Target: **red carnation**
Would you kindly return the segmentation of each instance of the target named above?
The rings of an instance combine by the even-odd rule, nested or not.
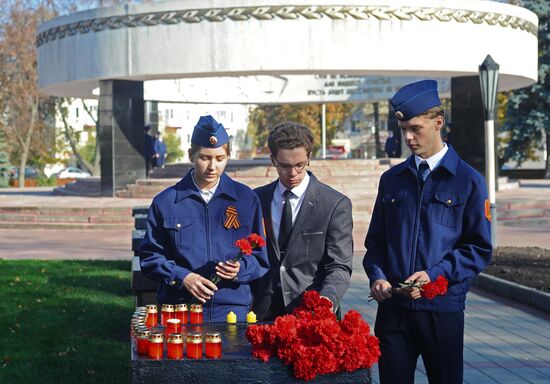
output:
[[[246,336],[250,343],[254,345],[263,344],[265,339],[266,339],[266,334],[268,331],[268,326],[266,325],[251,325],[247,328],[246,332]]]
[[[266,245],[266,243],[263,237],[255,233],[252,233],[248,238],[248,240],[252,245],[253,248],[258,248],[262,247]]]
[[[313,310],[320,304],[321,300],[321,298],[319,292],[312,290],[308,291],[306,291],[303,295],[302,301],[302,305],[301,305],[304,309]]]
[[[253,250],[253,248],[250,242],[246,239],[240,239],[235,242],[235,246],[236,246],[240,249],[241,253],[247,255],[251,255]]]
[[[439,295],[444,295],[447,291],[448,285],[448,281],[444,277],[440,275],[436,279],[435,281],[424,284],[421,288],[421,296],[430,300],[434,298]]]
[[[253,357],[257,358],[265,362],[269,361],[269,360],[272,356],[272,348],[261,345],[259,346],[253,346],[252,349],[252,353]]]

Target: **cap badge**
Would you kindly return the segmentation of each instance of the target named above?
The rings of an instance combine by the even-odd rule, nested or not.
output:
[[[400,111],[396,111],[395,113],[395,117],[399,120],[402,120],[404,118],[404,114]]]
[[[215,136],[211,136],[209,139],[210,144],[215,145],[217,144],[218,140]]]

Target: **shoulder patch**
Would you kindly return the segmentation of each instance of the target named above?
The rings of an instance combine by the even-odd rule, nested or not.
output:
[[[491,222],[492,220],[491,214],[490,205],[489,199],[486,199],[485,202],[485,216],[488,221]]]

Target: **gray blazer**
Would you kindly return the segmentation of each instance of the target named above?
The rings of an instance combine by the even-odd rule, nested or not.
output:
[[[285,257],[281,262],[278,245],[273,232],[271,217],[271,202],[278,181],[255,189],[261,203],[267,238],[267,247],[270,266],[270,271],[261,278],[255,281],[253,285],[254,298],[253,309],[260,319],[263,319],[271,303],[271,298],[280,280],[286,312],[288,313],[300,303],[302,294],[308,290],[317,290],[322,295],[331,299],[336,307],[349,287],[352,270],[353,244],[352,229],[352,205],[350,199],[327,185],[320,182],[312,173],[308,172],[311,178],[289,239]]]

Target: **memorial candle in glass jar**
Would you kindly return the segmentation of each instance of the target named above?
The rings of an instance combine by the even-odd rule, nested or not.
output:
[[[157,306],[153,304],[151,304],[146,306],[147,308],[146,326],[150,328],[158,325],[158,313]]]
[[[162,304],[161,311],[161,325],[166,327],[167,325],[167,320],[175,317],[174,306],[175,305],[169,304]]]
[[[138,330],[137,335],[137,353],[140,355],[147,355],[148,353],[149,338],[150,332],[147,328],[143,329]]]
[[[208,358],[217,359],[221,358],[222,350],[222,343],[221,336],[219,332],[212,332],[210,333],[206,333],[206,357]]]
[[[196,332],[189,332],[187,336],[187,357],[190,359],[198,359],[202,358],[202,333]]]
[[[163,357],[164,341],[163,332],[154,331],[150,333],[148,349],[148,357],[157,360],[161,360]]]
[[[175,318],[179,319],[180,320],[180,324],[187,324],[188,320],[188,309],[187,304],[176,304],[175,307]]]
[[[193,324],[202,324],[203,322],[203,308],[201,304],[191,304],[190,307],[190,323]]]
[[[173,318],[167,320],[166,333],[166,335],[178,333],[180,333],[181,330],[180,321],[181,320]]]
[[[167,345],[167,355],[168,359],[183,359],[183,336],[180,334],[170,334],[168,338]]]

